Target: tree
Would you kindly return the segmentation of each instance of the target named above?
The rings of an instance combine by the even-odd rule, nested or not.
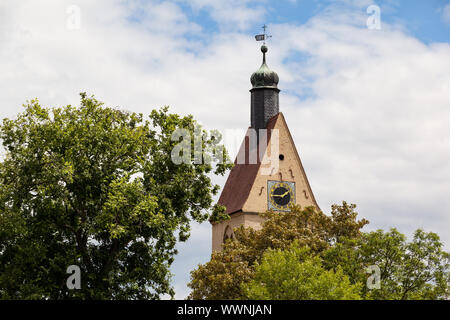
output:
[[[355,240],[347,240],[342,242],[322,253],[323,263],[329,270],[342,267],[345,273],[348,274],[353,283],[360,282],[366,282],[368,275],[366,271],[369,266],[376,266],[380,272],[380,288],[370,290],[367,286],[363,286],[361,292],[362,298],[384,300],[397,299],[421,299],[447,299],[450,295],[450,254],[443,250],[443,245],[438,235],[431,232],[427,233],[419,229],[415,232],[412,241],[408,242],[403,234],[393,228],[388,232],[378,230],[374,232],[364,233],[362,237]]]
[[[317,256],[311,256],[309,247],[299,247],[295,241],[290,248],[283,250],[268,249],[263,255],[261,264],[256,263],[254,278],[247,284],[243,282],[243,289],[248,299],[267,300],[355,300],[360,299],[360,291],[361,283],[351,284],[347,276],[343,272],[339,266],[336,271],[323,269],[321,259]]]
[[[95,299],[156,299],[165,293],[173,296],[169,268],[176,253],[175,245],[177,240],[184,241],[189,237],[190,221],[201,221],[223,218],[223,207],[213,205],[212,196],[218,192],[219,187],[212,184],[208,175],[212,173],[223,175],[230,166],[217,134],[200,129],[191,116],[182,117],[168,113],[168,108],[153,110],[146,121],[142,114],[130,113],[103,106],[101,102],[82,93],[80,107],[44,108],[35,100],[29,102],[15,120],[5,119],[0,128],[0,135],[6,154],[0,165],[0,297],[10,299],[51,299],[72,298]],[[191,160],[176,164],[171,160],[171,151],[181,142],[171,137],[175,129],[184,129],[191,133],[197,130],[203,135],[202,145],[204,151],[201,164]],[[71,265],[78,265],[81,270],[81,290],[70,290],[66,287],[67,269]],[[221,157],[226,160],[214,166],[213,162]],[[183,140],[189,146],[193,150],[193,141]]]
[[[346,239],[358,238],[361,234],[360,229],[369,222],[363,219],[358,221],[354,206],[343,202],[342,206],[332,205],[331,217],[311,207],[302,209],[295,205],[290,212],[268,212],[260,214],[267,219],[260,230],[242,227],[235,229],[235,241],[229,240],[224,244],[222,251],[213,253],[210,261],[202,265],[191,272],[191,280],[188,286],[192,289],[189,299],[246,299],[241,285],[252,280],[255,272],[255,263],[260,263],[263,255],[267,249],[288,249],[296,239],[299,246],[308,246],[313,254],[317,254]]]
[[[189,299],[245,299],[249,298],[296,299],[360,298],[365,299],[447,299],[450,295],[450,255],[443,250],[443,245],[437,234],[417,230],[411,242],[407,242],[405,236],[394,229],[388,231],[364,232],[360,231],[368,222],[363,219],[358,221],[354,206],[344,202],[341,206],[333,205],[330,217],[311,207],[302,209],[294,206],[290,212],[269,212],[262,214],[266,219],[260,230],[242,227],[235,229],[235,240],[227,240],[222,251],[213,253],[210,261],[198,267],[191,272],[191,281],[188,285],[192,289]],[[342,295],[333,295],[332,287],[326,286],[326,280],[336,284],[337,279],[341,279],[345,285],[340,291]],[[372,267],[371,273],[379,268],[380,274],[380,288],[369,288],[366,283],[376,280],[376,274],[368,274],[368,267]],[[307,279],[306,275],[316,272],[318,279]],[[304,255],[303,248],[308,248],[309,255]],[[355,288],[359,288],[359,292],[355,293]],[[293,249],[294,242],[297,249]]]

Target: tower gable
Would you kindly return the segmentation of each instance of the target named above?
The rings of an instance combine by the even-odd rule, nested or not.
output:
[[[257,214],[269,210],[268,203],[269,195],[268,184],[275,182],[286,182],[295,186],[295,204],[305,207],[314,206],[319,209],[313,193],[310,186],[298,153],[282,112],[271,118],[267,124],[268,136],[263,155],[255,164],[250,164],[248,132],[241,145],[238,156],[226,182],[218,202],[226,207],[226,212],[231,216],[231,220],[217,223],[213,223],[213,239],[212,248],[214,252],[220,250],[226,232],[242,225],[256,229],[260,229],[264,219]],[[280,140],[277,154],[271,154],[271,147],[275,136]],[[267,158],[278,160],[278,166],[274,170]],[[245,158],[245,163],[237,163],[239,158]],[[258,149],[261,148],[262,141],[258,141]],[[273,134],[273,130],[277,130],[279,134]],[[283,161],[278,157],[282,155]]]
[[[231,170],[220,197],[218,203],[226,207],[227,214],[232,214],[241,211],[247,201],[257,176],[260,171],[261,161],[257,160],[252,162],[250,154],[251,150],[250,133],[252,129],[251,126],[247,131],[239,150],[238,154],[234,163],[234,166]],[[277,115],[268,122],[267,130],[270,132],[273,129],[276,122],[275,119],[279,116]],[[244,160],[242,164],[238,159]]]
[[[318,207],[318,206],[308,180],[299,155],[282,112],[276,116],[272,118],[269,123],[271,129],[278,130],[278,137],[279,141],[278,154],[271,154],[272,150],[273,142],[275,135],[271,134],[267,144],[267,148],[262,159],[249,194],[242,208],[243,212],[264,212],[269,210],[268,203],[268,181],[295,182],[295,203],[303,207],[312,206]],[[270,163],[269,158],[278,161],[278,166]]]
[[[219,204],[224,205],[228,214],[233,214],[241,211],[258,213],[267,211],[269,209],[267,205],[267,181],[284,181],[295,182],[296,190],[296,194],[295,203],[303,207],[310,206],[318,207],[309,183],[300,158],[282,112],[278,114],[270,119],[267,125],[267,129],[269,133],[269,137],[267,141],[267,146],[262,159],[258,159],[257,163],[251,165],[249,154],[249,135],[248,132],[242,143],[234,166],[231,171],[219,199]],[[278,154],[274,155],[271,154],[272,137],[271,130],[278,130],[279,146]],[[268,158],[275,159],[278,163],[278,167],[273,167]],[[245,154],[245,163],[238,163],[238,157],[244,158]]]

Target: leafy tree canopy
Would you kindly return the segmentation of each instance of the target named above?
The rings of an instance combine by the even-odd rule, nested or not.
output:
[[[443,250],[443,245],[437,234],[417,230],[411,242],[407,241],[405,236],[394,229],[388,231],[362,232],[361,229],[369,222],[363,219],[358,221],[354,206],[344,202],[341,206],[333,205],[330,217],[311,207],[302,209],[294,206],[290,212],[281,213],[269,212],[262,214],[266,219],[260,231],[242,227],[235,229],[235,241],[227,240],[222,251],[213,253],[210,261],[191,272],[190,299],[375,299],[447,299],[450,295],[450,255]],[[379,279],[379,286],[369,288],[368,283],[374,285]],[[374,272],[379,272],[378,280]],[[313,273],[315,277],[307,277]],[[342,283],[342,288],[336,285]]]
[[[387,300],[410,299],[415,300],[434,299],[447,299],[450,295],[450,254],[443,250],[443,245],[438,235],[431,232],[427,233],[420,229],[415,232],[412,241],[408,242],[403,234],[393,228],[387,232],[380,230],[363,234],[359,239],[346,240],[329,249],[322,254],[324,265],[331,269],[342,267],[353,283],[359,282],[364,284],[361,294],[364,299],[378,299]],[[380,273],[380,288],[370,290],[366,284],[368,278],[367,267],[376,266]]]
[[[255,273],[252,279],[248,284],[244,283],[243,288],[244,293],[248,299],[267,300],[353,300],[360,299],[360,290],[361,284],[352,284],[339,266],[336,271],[323,269],[321,259],[317,256],[311,256],[309,247],[299,247],[295,240],[291,247],[285,250],[277,249],[268,249],[263,255],[261,264],[255,263]]]
[[[228,240],[224,245],[222,251],[213,253],[210,261],[191,272],[191,281],[188,285],[192,290],[189,299],[242,299],[246,297],[240,284],[249,282],[253,278],[255,269],[255,263],[260,263],[264,252],[268,249],[289,249],[295,239],[299,246],[308,246],[313,254],[317,254],[346,239],[353,239],[361,234],[360,229],[369,222],[363,219],[358,221],[354,205],[350,205],[344,202],[342,206],[333,205],[331,215],[329,216],[320,211],[316,211],[313,207],[302,209],[295,205],[290,212],[279,213],[271,212],[261,213],[267,219],[260,230],[241,227],[235,229],[235,241]]]
[[[169,268],[176,253],[175,245],[177,240],[184,241],[189,237],[191,219],[198,222],[223,218],[223,208],[213,205],[212,197],[220,188],[210,182],[209,174],[224,174],[230,166],[226,160],[214,166],[213,161],[219,158],[227,160],[225,149],[220,153],[206,146],[221,147],[217,134],[200,129],[203,136],[204,160],[199,163],[190,160],[176,165],[171,158],[171,153],[179,141],[171,137],[175,129],[183,129],[193,132],[199,129],[192,116],[183,117],[168,113],[168,107],[151,111],[148,120],[142,114],[130,113],[103,106],[101,102],[82,93],[80,107],[43,108],[36,99],[29,102],[15,120],[4,119],[0,132],[5,154],[0,164],[0,297],[11,299],[73,298],[124,299],[140,298],[155,299],[164,294],[174,295],[171,285]],[[78,265],[81,269],[81,290],[68,290],[66,269],[69,265]]]

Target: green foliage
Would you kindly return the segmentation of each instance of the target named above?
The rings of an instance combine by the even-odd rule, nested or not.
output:
[[[415,232],[411,242],[406,241],[406,237],[393,228],[388,233],[380,230],[363,234],[361,238],[354,240],[346,240],[329,249],[322,254],[324,265],[329,268],[343,267],[345,273],[349,275],[353,282],[366,282],[367,277],[366,268],[376,264],[380,269],[380,288],[371,290],[363,286],[361,294],[366,299],[379,299],[383,300],[396,299],[447,299],[450,295],[450,255],[443,250],[443,245],[436,233],[427,233],[420,229]]]
[[[359,295],[361,284],[351,284],[349,279],[339,267],[336,271],[323,269],[321,259],[317,256],[312,256],[309,247],[299,247],[295,241],[290,248],[283,250],[268,249],[263,255],[261,264],[256,264],[254,278],[247,284],[243,283],[243,289],[248,299],[267,300],[353,300],[360,299]]]
[[[191,272],[191,281],[188,285],[192,290],[189,299],[244,299],[245,295],[240,284],[249,282],[254,276],[255,263],[259,263],[266,249],[289,249],[295,240],[301,246],[308,246],[313,254],[317,254],[329,248],[343,239],[359,237],[361,228],[368,223],[365,219],[358,221],[354,205],[350,205],[345,202],[340,206],[334,204],[330,217],[312,207],[302,209],[295,205],[289,213],[269,212],[261,214],[266,219],[261,230],[241,227],[234,230],[236,241],[228,241],[224,245],[222,251],[213,253],[210,261]]]
[[[220,146],[220,141],[198,126],[191,116],[183,117],[168,113],[168,108],[152,111],[147,121],[142,115],[105,107],[93,97],[81,93],[81,106],[77,108],[70,106],[50,109],[41,107],[36,99],[29,102],[15,120],[5,119],[0,128],[0,134],[6,154],[0,165],[0,297],[10,299],[76,298],[93,299],[156,299],[165,294],[173,295],[169,269],[176,251],[175,246],[177,240],[184,241],[189,237],[190,221],[220,220],[224,218],[223,208],[213,205],[212,197],[220,188],[212,184],[208,174],[224,174],[230,166],[227,161],[213,167],[212,162],[221,157],[228,161],[225,150],[221,155],[209,146]],[[202,145],[206,151],[203,156],[210,161],[176,164],[171,161],[171,152],[178,142],[171,138],[175,129],[198,130],[206,137]],[[81,268],[81,290],[66,289],[67,267],[74,264]]]
[[[330,216],[310,208],[293,207],[290,212],[282,213],[268,212],[261,215],[267,218],[260,230],[242,227],[235,229],[235,241],[229,240],[223,245],[223,250],[212,254],[211,260],[191,272],[190,299],[381,299],[447,299],[450,295],[450,254],[442,250],[443,246],[437,234],[417,230],[409,243],[405,236],[392,228],[388,233],[381,230],[365,233],[360,230],[368,223],[365,219],[358,221],[355,206],[344,203],[340,206],[334,205]],[[367,272],[367,267],[376,266],[380,269],[380,288],[368,289],[367,282],[373,274]],[[341,282],[342,288],[336,285]]]

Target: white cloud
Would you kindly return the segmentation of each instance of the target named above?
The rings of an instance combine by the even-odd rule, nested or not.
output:
[[[230,0],[226,1],[220,0],[177,0],[181,2],[185,2],[192,7],[195,12],[199,12],[201,10],[207,10],[211,16],[218,24],[221,29],[226,32],[228,30],[246,30],[253,24],[257,22],[262,23],[266,13],[266,8],[265,10],[266,2],[263,0]]]
[[[359,205],[361,215],[369,219],[373,227],[398,226],[404,233],[420,226],[439,233],[450,244],[449,196],[450,159],[450,96],[450,46],[446,43],[426,45],[406,34],[401,28],[383,23],[382,30],[369,30],[365,28],[367,16],[364,7],[369,1],[356,1],[357,11],[333,5],[304,25],[271,25],[271,32],[274,36],[268,52],[268,65],[280,75],[281,107],[292,132],[317,199],[326,213],[331,204],[346,200]],[[219,32],[210,34],[188,18],[179,6],[180,2],[125,2],[117,0],[67,0],[18,1],[8,0],[0,5],[0,117],[13,117],[27,99],[39,97],[43,105],[51,106],[77,104],[79,91],[93,93],[107,104],[145,113],[156,107],[169,104],[176,113],[191,113],[206,126],[222,129],[241,129],[249,126],[249,77],[261,64],[261,54],[251,35],[241,32],[266,15],[259,1],[234,2],[203,0],[195,0],[189,4],[195,10],[207,10],[219,25]],[[176,265],[176,286],[184,291],[189,271],[209,257],[211,236],[209,224],[194,228],[191,240],[182,246]],[[74,4],[81,8],[81,30],[67,30],[67,7]],[[207,38],[208,42],[195,40],[184,34]],[[307,99],[298,99],[305,92],[312,93]]]
[[[197,33],[201,31],[201,27],[198,25],[189,21],[179,6],[171,2],[141,1],[134,1],[129,4],[129,10],[135,20],[139,20],[139,23],[144,26],[149,32],[153,33],[162,32],[166,35],[170,35],[174,36],[179,35],[183,35],[186,33]]]

